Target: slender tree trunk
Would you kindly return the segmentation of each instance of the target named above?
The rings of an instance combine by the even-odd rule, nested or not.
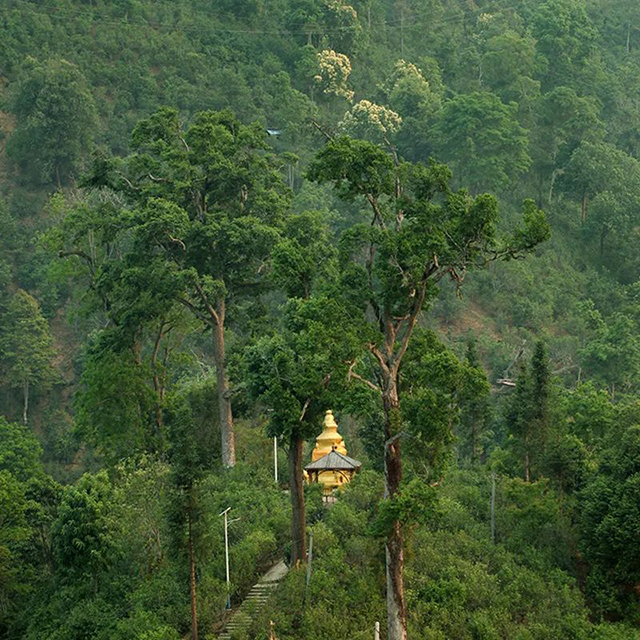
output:
[[[627,33],[626,48],[627,56],[630,52],[630,42],[631,26],[631,22],[629,22],[628,24]]]
[[[306,553],[306,525],[304,491],[302,468],[303,439],[298,435],[292,435],[290,440],[289,451],[290,490],[292,509],[292,541],[291,564],[294,565],[300,562],[304,562]]]
[[[525,480],[527,483],[530,482],[530,460],[529,455],[528,446],[527,444],[527,449],[525,452],[524,464],[525,466]]]
[[[213,341],[217,380],[217,391],[219,410],[222,450],[222,460],[223,466],[229,468],[234,466],[236,462],[234,429],[231,402],[231,392],[226,367],[226,356],[224,326],[226,308],[224,299],[220,299],[217,311],[218,319],[213,328]]]
[[[192,627],[192,640],[198,640],[198,628],[197,607],[196,586],[195,563],[192,529],[192,519],[191,508],[189,508],[188,519],[189,536],[188,541],[190,568],[190,589],[191,605]]]
[[[157,334],[152,355],[152,363],[154,390],[156,395],[155,400],[155,411],[156,433],[159,441],[158,446],[161,451],[164,451],[164,431],[162,409],[162,404],[164,393],[164,387],[162,379],[158,370],[158,354],[161,341],[164,335],[164,328],[165,324],[163,321]]]
[[[548,201],[550,205],[552,202],[554,192],[555,184],[557,177],[560,173],[558,169],[554,169],[551,176],[549,192],[548,197]]]
[[[23,424],[27,426],[28,419],[29,397],[29,388],[30,388],[28,379],[23,384]]]
[[[403,576],[404,570],[404,557],[402,532],[400,522],[395,520],[387,537],[385,549],[386,563],[388,640],[407,640],[406,607]],[[396,376],[391,373],[386,383],[383,395],[383,404],[385,416],[385,496],[392,501],[398,491],[402,478],[402,468],[400,434],[401,421]]]
[[[587,214],[587,196],[586,191],[583,195],[582,199],[581,214],[581,221],[583,225],[586,222]]]

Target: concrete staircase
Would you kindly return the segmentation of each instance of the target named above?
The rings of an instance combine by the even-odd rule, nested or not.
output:
[[[240,606],[231,616],[224,630],[218,637],[219,640],[231,640],[235,632],[247,631],[256,616],[262,610],[272,591],[279,583],[289,570],[285,563],[282,561],[272,567],[252,588]]]

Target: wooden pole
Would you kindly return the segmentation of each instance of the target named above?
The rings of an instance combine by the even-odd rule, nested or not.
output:
[[[226,582],[227,586],[227,601],[226,608],[231,610],[230,589],[230,575],[229,558],[228,535],[228,514],[231,508],[229,507],[218,515],[224,517],[224,529],[225,551]]]
[[[309,545],[307,561],[306,584],[306,588],[307,590],[310,582],[312,566],[313,552],[313,530],[311,530],[309,536]]]
[[[274,457],[274,474],[275,482],[277,485],[278,481],[278,444],[277,437],[273,437]]]
[[[378,622],[375,623],[374,640],[380,640],[380,623]]]

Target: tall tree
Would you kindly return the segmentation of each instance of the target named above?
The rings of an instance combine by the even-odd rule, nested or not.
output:
[[[265,262],[274,243],[289,203],[289,190],[285,185],[275,156],[268,151],[265,132],[260,124],[243,125],[228,111],[199,113],[188,128],[184,129],[175,110],[163,109],[136,126],[132,138],[133,154],[122,164],[113,160],[99,160],[84,184],[117,191],[125,199],[127,212],[120,217],[120,234],[132,234],[134,241],[124,259],[125,265],[150,282],[169,299],[184,306],[211,331],[213,351],[217,374],[217,389],[221,431],[223,466],[235,465],[235,451],[231,391],[228,377],[225,332],[229,315],[244,294],[258,291],[264,283]]]
[[[546,88],[563,84],[570,85],[580,67],[594,50],[598,33],[587,13],[585,0],[547,0],[538,7],[533,22],[533,34],[537,41],[537,51],[547,59],[547,69],[545,80]]]
[[[245,375],[251,395],[269,410],[269,434],[283,440],[288,450],[291,500],[292,504],[292,563],[304,561],[306,556],[306,530],[302,458],[304,441],[318,433],[324,412],[332,407],[336,398],[344,389],[350,359],[357,350],[357,338],[341,296],[335,297],[336,255],[329,242],[329,234],[326,216],[320,212],[306,212],[288,218],[285,237],[274,249],[272,257],[273,278],[287,295],[281,320],[274,335],[263,336],[253,342],[245,351]]]
[[[537,125],[534,131],[532,148],[533,166],[539,180],[539,201],[543,197],[542,193],[545,182],[549,180],[549,200],[552,197],[555,179],[569,161],[571,155],[583,140],[596,141],[601,138],[603,131],[603,124],[599,119],[599,107],[595,98],[579,96],[574,89],[566,86],[559,86],[543,95],[537,109]]]
[[[31,388],[35,386],[45,388],[51,384],[55,378],[52,362],[55,355],[52,338],[47,320],[43,316],[37,301],[23,290],[18,290],[11,299],[3,319],[3,326],[0,336],[0,351],[3,357],[3,376],[7,386],[20,388],[23,396],[23,409],[22,413],[23,423],[27,424]]]
[[[549,427],[550,374],[548,358],[544,342],[538,341],[528,367],[523,367],[518,377],[515,391],[511,398],[507,414],[510,429],[516,439],[516,446],[522,458],[525,482],[530,482],[533,476],[533,468],[538,462],[539,457],[546,447]]]
[[[582,500],[580,518],[583,551],[590,564],[590,573],[587,580],[587,590],[597,609],[602,613],[620,615],[625,607],[637,609],[637,595],[636,586],[640,580],[640,538],[637,534],[640,521],[640,426],[634,425],[625,430],[615,429],[610,435],[606,448],[600,457],[598,473],[593,474],[581,495]]]
[[[608,143],[592,143],[584,140],[573,153],[563,172],[561,183],[561,187],[581,201],[583,225],[586,222],[589,200],[598,195],[608,193],[608,197],[614,197],[620,201],[620,207],[630,207],[635,204],[635,194],[640,186],[640,162]]]
[[[18,126],[8,145],[8,153],[22,169],[38,181],[46,183],[55,182],[58,186],[77,175],[82,158],[86,155],[97,132],[97,113],[93,99],[83,75],[76,66],[64,60],[51,60],[41,63],[29,57],[25,64],[24,75],[12,94],[11,109],[18,119]]]
[[[467,351],[465,365],[465,373],[459,399],[461,412],[460,421],[461,442],[460,447],[462,455],[468,456],[472,463],[477,463],[482,457],[487,438],[487,431],[490,425],[490,387],[486,373],[483,369],[478,356],[473,336],[467,343]]]
[[[350,367],[350,375],[379,394],[383,413],[386,497],[395,502],[401,495],[403,415],[399,384],[400,370],[421,313],[445,276],[461,284],[467,271],[495,259],[508,258],[531,250],[550,233],[543,213],[528,201],[524,207],[524,225],[508,238],[497,236],[498,208],[496,198],[486,194],[472,197],[465,191],[453,192],[448,185],[452,175],[447,167],[433,163],[428,166],[407,163],[371,143],[342,137],[328,142],[310,166],[309,177],[318,182],[332,184],[343,200],[369,203],[371,222],[352,226],[343,233],[341,240],[342,281],[346,296],[368,328],[365,343],[373,371],[359,367],[356,359]],[[394,518],[386,540],[388,636],[389,640],[404,640],[407,636],[403,539],[400,519]]]
[[[461,184],[469,184],[475,194],[483,188],[505,189],[529,168],[531,161],[528,152],[528,132],[517,122],[517,107],[515,103],[504,104],[497,95],[487,92],[469,94],[457,96],[445,103],[433,130],[434,143],[436,154],[440,160],[451,163]]]

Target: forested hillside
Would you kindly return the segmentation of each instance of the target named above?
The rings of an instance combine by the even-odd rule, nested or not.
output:
[[[380,620],[383,639],[632,640],[640,634],[640,4],[629,0],[35,0],[1,0],[0,5],[0,637],[9,640],[166,640],[216,638],[228,618],[222,512],[230,506],[231,605],[236,608],[260,574],[283,556],[292,568],[250,627],[234,637],[284,640],[369,638]],[[364,467],[329,508],[302,474],[327,409],[334,410],[349,451]],[[273,437],[279,446],[279,483],[273,479]],[[312,572],[306,568],[309,532],[314,537]]]

